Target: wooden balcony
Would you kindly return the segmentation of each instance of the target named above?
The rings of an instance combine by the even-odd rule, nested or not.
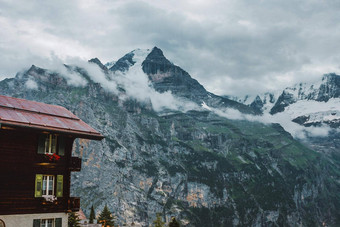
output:
[[[67,198],[58,198],[54,201],[48,201],[44,198],[12,198],[0,199],[0,215],[17,214],[22,214],[43,213],[47,213],[70,212],[75,212],[79,211],[80,207],[80,198],[76,197],[71,197]]]
[[[56,198],[58,199],[52,202],[46,201],[45,198],[28,198],[24,197],[20,198],[11,197],[13,198],[7,197],[9,198],[1,198],[0,201],[0,215],[16,214],[20,214],[43,213],[53,213],[64,212],[67,210],[68,206],[68,199],[66,198]]]
[[[75,157],[71,157],[70,162],[70,168],[69,166],[70,171],[78,171],[78,173],[81,169],[81,158]]]
[[[78,197],[70,197],[68,200],[68,211],[76,212],[79,211],[80,207],[80,198]]]

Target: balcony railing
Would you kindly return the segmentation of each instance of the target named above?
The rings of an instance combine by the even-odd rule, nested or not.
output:
[[[44,197],[34,198],[33,197],[27,198],[7,197],[9,198],[1,198],[0,203],[0,215],[21,214],[44,213],[50,213],[71,212],[75,212],[79,211],[80,207],[80,198],[76,197],[59,197],[54,201],[47,201]]]
[[[70,171],[80,171],[81,169],[81,158],[75,157],[71,157],[70,164]]]
[[[78,197],[70,197],[68,200],[68,210],[72,210],[70,211],[75,212],[79,211],[80,207],[80,198]]]
[[[54,200],[49,200],[44,197],[40,198],[35,198],[35,202],[37,211],[48,212],[56,212],[65,211],[65,210],[67,207],[67,198],[57,198]]]

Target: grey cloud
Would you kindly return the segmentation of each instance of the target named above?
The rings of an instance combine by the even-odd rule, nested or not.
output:
[[[227,88],[223,92],[223,87],[213,88],[214,81],[220,81],[224,77],[232,78],[233,84],[243,83],[245,87],[251,87],[253,80],[260,81],[271,86],[262,86],[262,90],[277,86],[283,87],[288,85],[276,81],[276,77],[285,75],[293,82],[297,82],[296,77],[305,73],[303,67],[313,64],[319,64],[318,59],[327,58],[328,52],[319,47],[326,47],[330,45],[315,37],[318,33],[316,29],[314,36],[306,36],[308,29],[316,23],[325,24],[333,15],[325,17],[325,14],[314,16],[308,15],[317,9],[309,6],[305,2],[296,8],[292,1],[287,3],[275,5],[268,2],[268,8],[266,4],[258,5],[247,2],[247,6],[241,4],[239,11],[244,10],[239,19],[245,16],[244,21],[249,20],[250,27],[254,23],[254,28],[242,27],[232,18],[221,24],[215,21],[203,21],[198,22],[184,17],[181,13],[167,12],[144,3],[125,5],[123,9],[118,9],[120,22],[125,27],[130,28],[129,32],[131,37],[140,37],[146,41],[163,47],[176,62],[187,70],[202,83],[213,90],[227,94],[240,92],[257,92],[241,89],[239,85],[235,91],[235,86],[221,85]],[[332,48],[338,48],[334,39],[331,43]],[[327,12],[332,11],[326,8]]]
[[[340,37],[340,5],[337,1],[305,0],[296,2],[292,0],[282,1],[219,0],[203,1],[179,1],[174,5],[173,1],[147,1],[122,0],[112,1],[102,0],[64,1],[0,1],[0,27],[7,27],[7,31],[0,31],[0,76],[13,75],[23,67],[27,67],[35,62],[43,62],[52,52],[61,57],[76,56],[86,59],[97,57],[104,61],[116,60],[127,52],[137,48],[150,48],[154,46],[160,47],[171,61],[183,68],[211,91],[221,94],[243,95],[247,93],[257,93],[272,89],[279,89],[301,80],[314,80],[331,71],[339,72],[340,48],[338,41]],[[16,24],[22,25],[17,29]]]
[[[290,116],[286,113],[281,113],[274,115],[266,114],[262,116],[257,116],[244,114],[239,112],[238,110],[226,108],[224,109],[217,109],[211,108],[205,105],[202,107],[208,109],[218,115],[229,119],[236,120],[243,120],[259,122],[266,124],[278,123],[288,132],[295,138],[303,140],[309,137],[324,137],[328,136],[329,132],[333,130],[333,129],[326,125],[318,126],[305,127],[293,122]]]

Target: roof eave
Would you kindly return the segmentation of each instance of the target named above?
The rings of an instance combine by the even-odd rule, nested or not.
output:
[[[28,128],[35,129],[41,131],[46,131],[50,132],[59,133],[70,135],[76,138],[81,138],[95,140],[101,140],[105,137],[99,133],[83,132],[84,131],[68,130],[59,128],[55,128],[46,126],[40,126],[27,124],[23,124],[11,122],[8,122],[0,121],[0,126],[6,126],[22,128]]]

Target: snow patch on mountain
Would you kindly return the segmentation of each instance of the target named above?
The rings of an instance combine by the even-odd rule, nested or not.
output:
[[[296,138],[303,138],[307,136],[327,136],[328,132],[340,125],[340,109],[339,86],[339,76],[334,74],[326,74],[319,80],[312,83],[300,83],[282,90],[284,91],[270,92],[253,96],[246,96],[243,98],[234,97],[234,99],[251,107],[262,111],[263,113],[262,117],[263,122],[274,122],[279,123]]]
[[[306,116],[304,115],[314,116],[309,120],[312,121],[317,121],[332,120],[340,118],[340,99],[336,98],[331,98],[333,99],[328,100],[328,102],[320,102],[313,100],[301,100],[286,107],[285,112],[293,119],[300,116]]]

